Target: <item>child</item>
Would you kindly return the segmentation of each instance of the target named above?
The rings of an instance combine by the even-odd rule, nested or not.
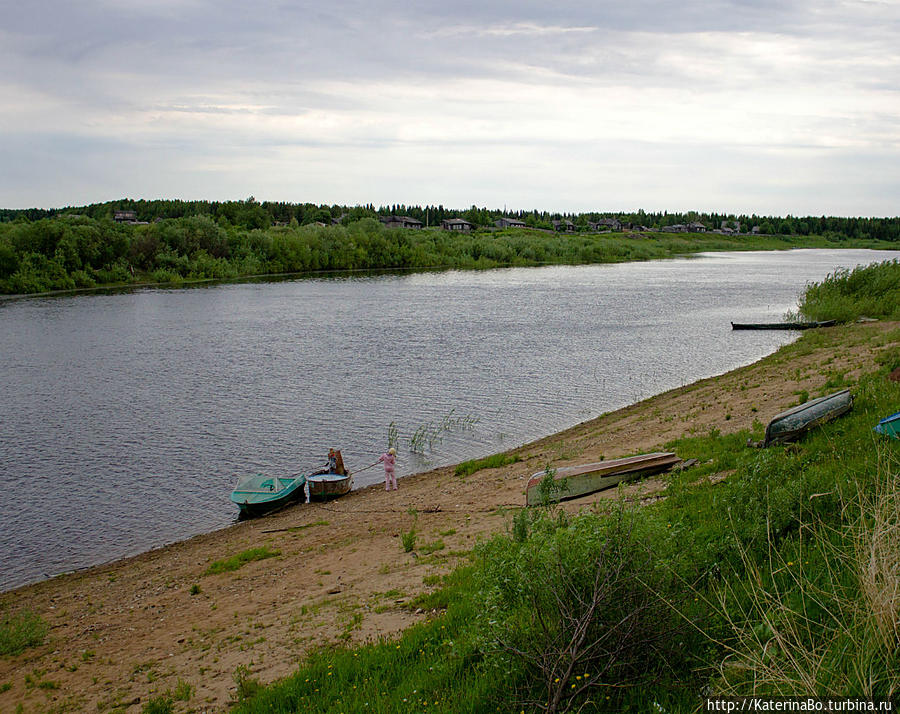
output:
[[[396,452],[394,448],[390,448],[387,453],[383,454],[378,460],[379,462],[383,462],[385,473],[385,491],[391,490],[391,486],[393,486],[393,490],[398,490],[397,483],[394,471],[395,470]]]

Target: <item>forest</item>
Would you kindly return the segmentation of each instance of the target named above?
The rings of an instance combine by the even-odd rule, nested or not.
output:
[[[244,201],[117,201],[59,209],[0,209],[0,294],[28,294],[104,286],[242,278],[250,276],[327,271],[474,268],[552,264],[579,264],[653,259],[707,250],[769,249],[824,246],[893,247],[900,245],[900,218],[769,217],[690,213],[589,213],[505,212],[473,207],[459,212],[439,206],[337,206],[260,202],[251,197]],[[390,215],[407,215],[425,224],[425,230],[387,228],[380,219]],[[727,233],[664,233],[667,226],[699,222],[711,231],[726,229]],[[439,230],[442,219],[460,217],[473,224],[474,231],[461,233]],[[614,217],[626,228],[597,234],[588,223]],[[497,229],[493,223],[500,217],[519,218],[527,228]],[[568,232],[555,232],[553,221],[568,220],[574,225]]]

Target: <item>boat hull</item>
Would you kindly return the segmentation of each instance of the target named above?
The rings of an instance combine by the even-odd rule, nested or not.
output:
[[[555,502],[576,498],[614,486],[623,481],[666,471],[681,461],[673,452],[656,452],[654,453],[556,469],[553,473],[554,484],[548,493],[542,493],[541,485],[546,477],[546,472],[539,472],[532,475],[526,487],[526,502],[528,506],[540,505],[546,501]]]
[[[895,439],[900,439],[900,411],[894,414],[881,420],[874,430],[879,433]]]
[[[777,415],[772,419],[767,427],[763,446],[794,441],[811,429],[835,418],[849,411],[852,406],[852,397],[849,390],[844,390],[801,404]]]
[[[309,491],[310,499],[322,500],[326,500],[339,497],[349,492],[352,487],[352,476],[348,474],[325,473],[310,476],[306,479],[309,486]]]
[[[257,517],[280,509],[297,501],[305,498],[306,476],[286,477],[268,477],[257,475],[239,483],[233,491],[230,498],[239,508],[239,518],[246,518]]]
[[[733,330],[802,330],[834,326],[837,321],[832,320],[828,321],[808,322],[763,323],[731,323]]]

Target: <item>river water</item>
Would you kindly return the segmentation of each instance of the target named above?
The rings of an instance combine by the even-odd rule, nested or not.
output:
[[[795,337],[785,332],[731,332],[730,321],[773,321],[795,306],[803,287],[834,270],[896,257],[885,251],[800,250],[788,252],[710,253],[694,258],[631,264],[337,277],[0,301],[0,590],[135,553],[232,524],[237,512],[227,497],[239,477],[256,473],[295,473],[323,465],[328,447],[340,448],[351,471],[372,463],[394,437],[400,475],[498,452],[669,389],[755,361]],[[381,480],[378,467],[357,474],[356,487]]]

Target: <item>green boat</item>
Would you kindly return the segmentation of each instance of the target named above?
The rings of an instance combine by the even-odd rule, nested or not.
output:
[[[900,412],[897,412],[881,420],[874,428],[875,431],[886,436],[896,439],[900,439]]]
[[[793,441],[812,428],[831,420],[849,411],[852,406],[852,397],[849,390],[842,390],[835,393],[809,401],[778,414],[769,423],[762,446],[767,447],[775,444]]]
[[[259,516],[277,510],[305,497],[306,476],[300,475],[281,477],[270,477],[258,474],[249,478],[240,481],[231,494],[230,498],[239,508],[239,518],[247,518]]]

